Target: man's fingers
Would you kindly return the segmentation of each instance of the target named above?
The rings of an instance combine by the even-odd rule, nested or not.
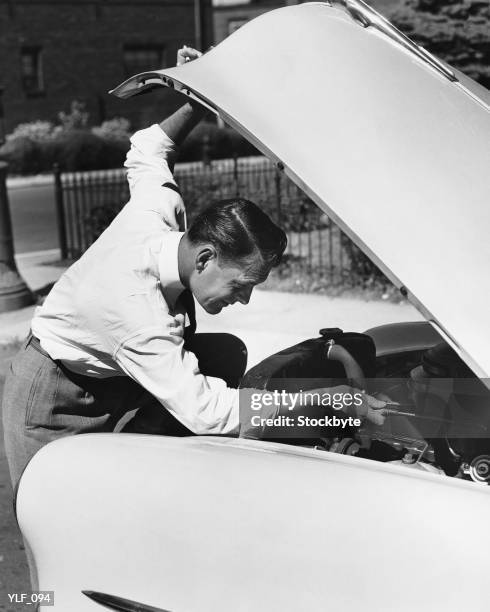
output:
[[[170,329],[169,334],[172,335],[176,335],[183,336],[184,331],[184,327],[185,315],[183,314],[177,314],[174,318],[169,324]]]
[[[184,45],[183,47],[178,50],[177,55],[177,66],[180,66],[201,56],[202,54],[201,52],[195,49]]]
[[[184,323],[184,315],[178,315],[167,325],[170,327],[181,327]]]
[[[385,408],[387,404],[387,402],[385,401],[366,394],[365,396],[368,404],[370,408],[378,409]]]
[[[377,398],[376,399],[384,401],[392,405],[398,405],[398,402],[396,402],[392,401],[390,397],[386,394],[382,392],[378,392],[373,396]]]
[[[386,418],[385,411],[383,410],[374,410],[370,408],[371,409],[368,409],[367,419],[372,423],[376,425],[381,426],[384,424]]]

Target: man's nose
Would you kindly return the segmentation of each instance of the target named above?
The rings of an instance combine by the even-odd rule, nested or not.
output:
[[[238,298],[237,298],[240,303],[246,305],[249,303],[253,288],[251,287],[247,289],[243,289],[238,295]]]

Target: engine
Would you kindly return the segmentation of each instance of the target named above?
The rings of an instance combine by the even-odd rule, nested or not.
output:
[[[429,347],[419,346],[403,350],[395,346],[392,351],[377,357],[375,343],[369,334],[344,333],[336,328],[320,329],[320,337],[308,340],[271,356],[250,370],[243,379],[241,386],[267,390],[298,390],[298,385],[303,388],[323,386],[327,387],[346,382],[371,394],[390,401],[387,418],[381,427],[365,422],[358,428],[330,430],[314,439],[294,438],[282,439],[286,443],[313,447],[320,450],[358,456],[384,462],[393,462],[407,467],[490,484],[490,392],[446,342],[438,341]]]

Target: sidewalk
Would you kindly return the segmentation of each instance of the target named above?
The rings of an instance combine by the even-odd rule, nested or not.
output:
[[[60,256],[58,248],[50,251],[24,254],[15,257],[19,272],[31,290],[36,293],[46,293],[49,286],[57,280],[66,269],[59,264]],[[0,345],[10,344],[25,337],[30,327],[30,323],[36,306],[34,305],[18,310],[0,314]]]
[[[323,327],[337,327],[351,331],[362,331],[376,325],[393,322],[422,320],[422,316],[410,304],[397,304],[348,298],[322,296],[309,294],[295,294],[255,290],[248,306],[238,304],[224,309],[220,315],[214,316],[207,314],[199,306],[197,312],[198,330],[202,332],[228,332],[238,336],[246,343],[249,353],[248,367],[254,365],[270,354],[318,334],[318,330]],[[58,264],[60,254],[55,250],[41,253],[27,254],[16,257],[19,271],[32,290],[37,291],[56,281],[65,269]],[[27,334],[35,307],[31,306],[11,313],[0,314],[0,346],[23,338]]]

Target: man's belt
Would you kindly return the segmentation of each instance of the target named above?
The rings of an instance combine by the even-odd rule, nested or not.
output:
[[[32,331],[30,331],[27,338],[26,346],[31,346],[38,352],[44,356],[50,359],[51,359],[50,355],[43,349],[40,343],[40,340],[32,334]]]

